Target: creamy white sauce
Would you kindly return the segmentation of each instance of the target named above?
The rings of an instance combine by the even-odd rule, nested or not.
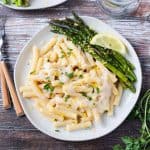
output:
[[[103,73],[101,78],[102,82],[102,85],[100,95],[98,98],[98,103],[97,107],[99,112],[102,113],[105,111],[107,111],[109,108],[109,104],[110,98],[112,94],[112,86],[110,82],[109,84],[109,78],[108,80],[109,75],[109,71],[105,68],[103,66]]]

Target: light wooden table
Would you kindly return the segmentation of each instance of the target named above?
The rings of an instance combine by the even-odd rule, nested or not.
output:
[[[99,18],[110,25],[117,30],[131,42],[135,49],[140,59],[142,67],[143,73],[143,86],[142,91],[144,91],[150,87],[150,0],[142,0],[141,4],[137,12],[130,16],[120,19],[115,19],[108,16],[103,13],[98,6],[96,0],[69,0],[65,3],[56,7],[43,10],[31,11],[17,11],[13,10],[0,6],[0,14],[5,14],[8,18],[6,24],[6,34],[5,49],[8,56],[7,61],[9,66],[10,72],[13,72],[13,68],[17,57],[19,53],[24,46],[30,38],[46,24],[50,18],[69,16],[71,14],[71,10],[75,10],[77,12],[81,15],[87,15]],[[121,142],[120,139],[121,136],[127,135],[138,136],[138,128],[140,127],[140,123],[135,120],[127,120],[119,127],[114,131],[108,135],[104,137],[95,140],[79,143],[67,142],[59,141],[45,135],[33,127],[26,117],[17,118],[15,113],[13,109],[7,110],[3,110],[2,105],[2,101],[0,101],[0,150],[23,150],[21,149],[44,150],[48,149],[57,150],[76,150],[80,149],[87,150],[96,150],[94,149],[103,150],[111,150],[113,145]]]

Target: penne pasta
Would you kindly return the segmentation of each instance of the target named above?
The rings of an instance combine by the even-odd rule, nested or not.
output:
[[[113,110],[115,97],[116,96],[112,95],[110,101],[108,113],[109,116],[112,116],[113,114]]]
[[[84,129],[91,127],[94,122],[100,122],[100,117],[105,111],[109,115],[113,115],[114,106],[119,104],[123,90],[122,86],[119,84],[117,79],[115,75],[105,68],[103,64],[98,61],[95,61],[90,54],[82,52],[80,48],[75,46],[72,42],[67,40],[65,37],[59,38],[55,35],[40,51],[35,45],[33,48],[33,52],[32,61],[30,65],[30,71],[24,86],[20,86],[20,92],[24,98],[33,99],[35,104],[36,109],[37,109],[53,123],[56,128],[62,127],[69,131]]]
[[[55,122],[57,121],[54,122],[54,126],[58,128],[59,127],[63,127],[67,125],[67,124],[71,124],[74,123],[74,120],[68,120],[64,121],[59,121]]]
[[[26,98],[31,98],[31,99],[37,96],[36,95],[33,91],[26,91],[24,92],[23,93],[23,97]]]
[[[119,105],[120,100],[123,92],[123,88],[120,83],[118,86],[118,95],[115,96],[114,104],[115,106]]]
[[[62,108],[57,109],[53,108],[55,109],[51,109],[51,112],[55,113],[55,114],[64,116],[68,118],[75,119],[77,119],[77,114],[74,112],[72,112],[66,109],[60,109]]]
[[[56,43],[57,41],[57,37],[56,36],[54,37],[49,41],[51,42],[49,42],[44,46],[40,52],[40,54],[41,56],[45,54],[50,50],[51,50]]]
[[[95,109],[93,109],[93,115],[95,122],[96,122],[100,121],[100,117],[99,112]]]
[[[21,93],[22,93],[26,91],[29,92],[27,91],[32,91],[32,87],[28,86],[22,86],[19,88],[20,92]]]
[[[37,74],[40,70],[42,66],[43,62],[43,58],[39,58],[37,64],[36,68],[36,72]]]
[[[35,46],[33,46],[33,56],[31,64],[30,73],[31,74],[35,72],[36,70],[37,63],[39,58],[39,49]]]
[[[88,128],[92,126],[92,124],[89,120],[88,122],[84,122],[79,124],[70,124],[66,125],[66,130],[71,131],[82,129],[84,129]]]
[[[42,99],[46,98],[45,97],[42,92],[38,86],[37,82],[33,81],[32,82],[32,88],[36,96]]]

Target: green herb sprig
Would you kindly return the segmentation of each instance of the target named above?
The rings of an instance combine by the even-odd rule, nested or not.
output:
[[[64,98],[64,101],[67,102],[70,97],[70,95],[66,95]]]
[[[136,107],[135,108],[132,114],[134,117],[139,119],[142,123],[142,125],[140,131],[140,136],[136,138],[127,136],[121,138],[122,141],[124,145],[122,146],[118,144],[113,147],[113,150],[150,150],[150,89],[148,90],[147,90]]]
[[[70,79],[74,77],[74,73],[73,72],[69,73],[66,72],[65,74],[69,79],[70,77]]]
[[[47,91],[52,92],[54,91],[54,87],[52,86],[50,82],[49,82],[45,84],[43,88]]]
[[[33,71],[29,73],[32,75],[36,73],[36,72],[37,71]]]
[[[92,97],[88,96],[87,93],[84,92],[80,92],[82,96],[86,97],[90,102],[92,99]]]
[[[83,74],[80,74],[79,77],[79,79],[83,79]]]

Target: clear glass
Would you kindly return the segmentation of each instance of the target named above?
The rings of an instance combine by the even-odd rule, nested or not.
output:
[[[100,5],[101,9],[106,13],[113,16],[124,16],[129,14],[133,12],[138,8],[140,1],[141,0],[97,0]]]

